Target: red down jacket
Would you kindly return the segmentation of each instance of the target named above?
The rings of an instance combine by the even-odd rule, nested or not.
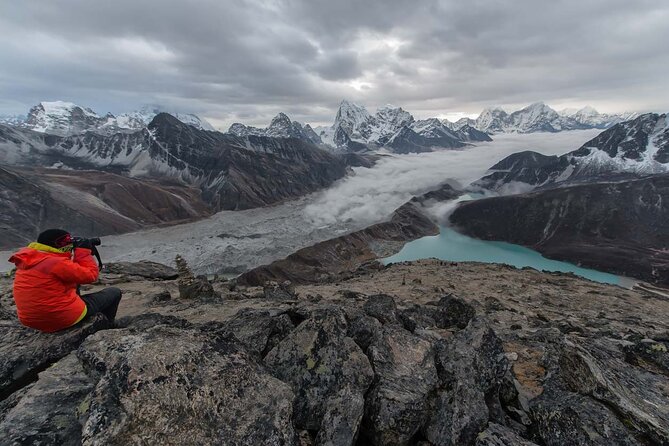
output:
[[[8,260],[16,265],[17,269],[14,282],[13,293],[19,320],[23,325],[47,332],[59,331],[75,324],[86,316],[86,305],[76,292],[77,285],[91,283],[97,280],[99,271],[97,265],[89,249],[75,248],[73,258],[70,252],[62,252],[49,246],[32,242],[28,247],[21,249]]]

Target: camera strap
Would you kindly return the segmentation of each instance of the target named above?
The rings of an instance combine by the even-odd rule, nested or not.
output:
[[[97,260],[100,271],[102,269],[103,265],[101,258],[96,246],[93,246],[91,250],[93,255],[94,255]]]

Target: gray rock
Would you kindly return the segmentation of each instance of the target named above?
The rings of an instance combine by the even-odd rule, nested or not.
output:
[[[16,321],[0,321],[0,331],[2,335],[0,339],[0,400],[4,399],[15,391],[37,379],[37,374],[76,349],[86,337],[100,330],[112,327],[109,321],[102,315],[98,315],[93,318],[69,329],[54,333],[44,333],[22,326]]]
[[[508,367],[508,363],[503,353],[501,342],[483,318],[474,318],[466,328],[457,333],[451,343],[437,343],[437,366],[442,387],[432,404],[431,414],[423,429],[425,437],[432,443],[439,446],[446,445],[473,444],[478,434],[484,430],[491,416],[487,402],[487,398],[498,402],[499,389]]]
[[[246,350],[255,355],[258,359],[262,358],[284,338],[290,333],[294,326],[290,318],[287,314],[278,311],[264,310],[257,310],[249,308],[244,308],[237,313],[233,318],[225,322],[222,327],[224,331],[232,334],[245,346]]]
[[[0,424],[6,416],[18,403],[28,391],[34,384],[25,385],[26,386],[14,392],[6,398],[0,402]]]
[[[397,323],[397,308],[393,297],[385,294],[375,295],[369,296],[363,307],[364,311],[370,316],[375,318],[383,324],[390,323]]]
[[[118,274],[128,276],[136,276],[154,280],[172,280],[178,277],[177,271],[172,267],[159,263],[148,261],[142,261],[138,262],[119,262],[104,264],[103,273]]]
[[[494,423],[490,423],[487,429],[479,434],[476,439],[475,446],[536,446],[536,444],[521,437],[507,427]]]
[[[408,308],[398,311],[398,318],[404,327],[408,330],[413,332],[415,330],[419,328],[424,329],[437,327],[437,323],[435,318],[439,318],[438,315],[439,310],[434,306],[414,305]]]
[[[81,444],[81,426],[78,421],[78,411],[86,409],[85,397],[93,390],[93,382],[85,373],[75,354],[71,353],[51,367],[40,373],[38,381],[28,389],[20,400],[9,412],[0,424],[0,436],[4,444],[35,444],[73,446]]]
[[[355,443],[358,436],[359,427],[364,413],[364,395],[350,386],[344,386],[334,395],[328,399],[327,405],[315,443],[316,445],[331,446],[350,445]]]
[[[625,425],[635,431],[637,435],[648,438],[655,444],[669,444],[669,381],[665,375],[652,372],[640,367],[636,367],[626,362],[619,346],[612,340],[606,338],[588,339],[572,336],[567,338],[564,350],[560,360],[560,373],[569,390],[590,396],[612,408]],[[660,350],[665,344],[656,344]],[[637,348],[637,352],[645,350]]]
[[[451,294],[449,294],[442,297],[437,304],[438,311],[435,316],[437,324],[440,328],[449,328],[456,327],[462,329],[466,327],[469,322],[476,314],[474,308],[463,300]]]
[[[279,283],[272,281],[268,281],[263,287],[263,294],[266,299],[279,300],[292,300],[296,298],[295,290],[290,281],[285,281],[279,284]]]
[[[408,443],[428,418],[428,397],[433,391],[438,382],[437,371],[434,360],[434,350],[431,343],[397,326],[387,325],[382,327],[381,339],[369,347],[367,352],[376,375],[374,383],[367,396],[363,424],[363,434],[370,443],[376,445],[403,445]]]
[[[627,345],[623,348],[625,355],[625,360],[630,363],[655,373],[662,374],[669,377],[669,342],[665,341],[658,341],[647,339],[631,345]]]
[[[408,331],[413,331],[419,328],[423,329],[436,328],[444,329],[465,328],[471,319],[475,316],[476,312],[472,306],[452,294],[444,295],[439,301],[429,303],[428,305],[415,305],[406,309],[398,311],[397,318]]]
[[[530,415],[533,422],[533,429],[544,444],[549,446],[635,446],[640,444],[630,433],[610,409],[590,398],[575,393],[556,390],[550,390],[533,401]]]
[[[91,336],[79,347],[78,356],[85,369],[97,382],[82,417],[82,438],[84,444],[124,445],[129,444],[175,444],[293,445],[297,442],[291,419],[293,395],[288,385],[271,376],[248,354],[236,346],[234,338],[228,338],[194,328],[181,328],[162,325],[144,330],[122,329],[108,331]]]
[[[314,311],[311,318],[303,322],[273,349],[265,356],[265,364],[276,377],[291,384],[297,396],[295,401],[294,412],[295,425],[300,428],[318,431],[318,439],[325,444],[354,444],[363,410],[362,399],[373,379],[373,371],[367,358],[356,343],[347,334],[346,320],[342,311],[334,307]]]
[[[382,331],[381,332],[382,325],[378,320],[370,316],[358,312],[351,317],[348,326],[348,334],[365,353],[367,351],[370,345],[381,341]]]
[[[163,290],[158,292],[157,292],[147,296],[153,303],[158,303],[170,301],[172,298],[171,293],[167,290]]]

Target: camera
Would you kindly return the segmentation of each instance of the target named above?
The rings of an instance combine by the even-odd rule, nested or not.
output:
[[[88,238],[90,239],[79,237],[73,237],[72,239],[74,247],[91,247],[100,246],[101,242],[100,238]]]

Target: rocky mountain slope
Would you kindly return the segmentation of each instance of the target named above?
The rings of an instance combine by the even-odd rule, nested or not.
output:
[[[157,107],[146,106],[139,110],[114,116],[113,114],[99,115],[91,109],[70,102],[58,101],[49,102],[43,101],[30,109],[27,116],[20,118],[16,116],[0,118],[0,123],[29,129],[37,132],[63,136],[78,134],[89,131],[101,133],[111,133],[124,130],[138,130],[146,127],[157,114],[166,111]],[[181,121],[202,130],[214,131],[215,129],[205,120],[193,114],[173,113],[175,117]]]
[[[101,317],[59,334],[41,334],[18,326],[11,303],[10,280],[0,278],[0,438],[10,444],[146,444],[339,445],[659,445],[669,443],[667,299],[655,294],[598,284],[570,276],[490,265],[424,261],[359,272],[342,281],[293,287],[288,284],[251,288],[215,281],[197,293],[187,293],[187,270],[176,280],[157,264],[117,265],[101,279],[103,284],[113,283],[125,292],[120,311],[125,318],[113,328]]]
[[[132,231],[155,225],[182,222],[210,215],[210,208],[202,200],[200,190],[174,182],[132,178],[104,172],[24,168],[0,168],[0,230],[4,236],[0,240],[0,249],[14,248],[35,240],[36,236],[47,227],[66,227],[74,234],[85,237],[106,235]]]
[[[626,177],[637,177],[669,171],[669,115],[652,113],[642,115],[632,120],[619,123],[601,133],[578,149],[561,156],[546,156],[530,151],[515,153],[491,167],[491,173],[475,184],[489,190],[499,190],[510,184],[522,183],[532,187],[551,187],[563,184]]]
[[[555,132],[567,130],[598,128],[604,129],[612,126],[617,123],[635,118],[635,114],[626,113],[620,114],[600,114],[590,106],[579,110],[565,110],[561,114],[542,102],[536,102],[520,110],[509,113],[500,108],[488,108],[483,110],[475,121],[464,117],[456,123],[451,124],[451,128],[458,129],[464,125],[469,125],[479,130],[490,134],[499,133],[522,133],[545,132]]]
[[[103,135],[91,132],[66,137],[44,134],[10,126],[0,126],[0,164],[51,166],[64,168],[104,170],[131,176],[178,180],[201,190],[203,198],[213,210],[230,209],[243,209],[260,206],[299,196],[326,186],[345,175],[346,167],[342,160],[301,140],[252,136],[244,138],[218,132],[204,131],[183,123],[169,114],[161,113],[155,117],[147,127],[141,130]]]
[[[449,219],[461,232],[480,239],[505,241],[530,247],[550,258],[568,261],[601,270],[669,285],[669,173],[639,179],[589,183],[466,202],[459,205]]]

